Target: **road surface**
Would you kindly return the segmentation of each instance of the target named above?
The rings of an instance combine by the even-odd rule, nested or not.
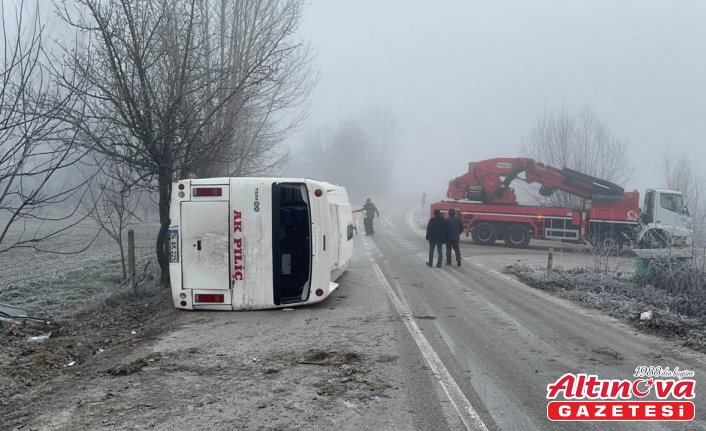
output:
[[[662,339],[637,333],[633,328],[596,311],[586,310],[520,283],[497,271],[503,266],[517,260],[517,251],[503,247],[481,247],[462,240],[463,267],[445,266],[441,269],[425,267],[427,252],[421,230],[413,229],[407,204],[401,203],[385,209],[385,218],[378,220],[375,236],[363,241],[373,260],[412,315],[425,317],[416,321],[424,335],[489,429],[519,430],[576,429],[706,429],[703,417],[706,405],[700,391],[705,380],[704,356]],[[596,374],[602,378],[632,379],[635,368],[640,365],[677,367],[696,371],[697,395],[695,400],[697,421],[691,424],[549,423],[546,418],[546,386],[567,372]],[[546,257],[545,244],[521,253],[524,258],[540,261]],[[586,256],[570,257],[575,246],[553,245],[567,250],[564,261],[586,260]],[[432,414],[422,405],[417,406],[421,416]]]
[[[502,267],[521,259],[539,263],[545,258],[547,243],[522,251],[462,243],[463,267],[427,268],[427,245],[420,228],[414,224],[408,200],[379,204],[383,217],[377,220],[375,236],[357,235],[354,259],[338,290],[326,301],[311,307],[253,312],[179,312],[163,334],[155,338],[113,349],[12,401],[11,407],[3,406],[1,428],[86,430],[95,429],[267,429],[486,430],[685,430],[706,429],[703,387],[706,370],[704,355],[637,331],[628,325],[528,287],[501,272]],[[635,367],[657,365],[696,371],[696,420],[692,423],[552,423],[546,419],[546,387],[565,373],[590,373],[604,378],[632,379]],[[118,377],[105,372],[111,367],[145,358],[147,365],[139,371]],[[572,246],[558,247],[558,261],[573,264],[587,261]]]

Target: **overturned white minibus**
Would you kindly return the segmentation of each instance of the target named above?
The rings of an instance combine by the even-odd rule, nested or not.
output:
[[[306,179],[278,178],[212,178],[183,180],[173,184],[170,212],[170,270],[171,286],[175,307],[183,309],[235,310],[274,308],[320,302],[339,286],[334,281],[346,270],[352,255],[353,226],[351,209],[345,188],[324,182]]]

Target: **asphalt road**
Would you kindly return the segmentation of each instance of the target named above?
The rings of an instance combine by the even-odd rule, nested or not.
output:
[[[356,236],[354,258],[348,271],[339,279],[340,287],[326,301],[309,307],[251,312],[179,312],[165,325],[166,331],[139,343],[126,343],[65,371],[61,378],[46,383],[0,407],[0,429],[91,430],[95,429],[214,430],[484,430],[697,430],[706,429],[703,388],[706,369],[705,356],[661,339],[639,333],[628,325],[528,287],[501,273],[503,267],[514,262],[541,263],[549,246],[557,248],[557,261],[569,264],[591,263],[578,247],[538,242],[524,251],[462,243],[463,267],[426,268],[427,244],[420,229],[413,224],[409,201],[378,203],[383,217],[376,221],[376,233],[373,237]],[[674,366],[696,372],[696,420],[691,423],[552,423],[546,419],[546,386],[567,372],[594,374],[604,378],[631,379],[636,366]],[[351,363],[323,366],[300,360],[313,349],[354,354]],[[121,377],[105,373],[114,365],[158,357],[139,372]],[[127,338],[133,329],[142,337],[140,328],[126,328]]]
[[[372,265],[378,265],[396,295],[410,312],[424,336],[488,429],[517,430],[585,429],[606,430],[705,429],[706,397],[702,394],[706,373],[704,356],[665,340],[639,333],[631,327],[596,311],[584,309],[526,286],[499,272],[495,263],[509,262],[523,254],[533,256],[545,254],[545,244],[520,252],[502,247],[481,247],[462,241],[463,267],[445,266],[440,269],[426,267],[427,245],[420,228],[415,228],[408,203],[400,202],[384,206],[384,217],[376,221],[376,234],[363,240]],[[546,415],[546,386],[567,372],[596,374],[602,378],[632,379],[635,368],[640,365],[670,367],[696,371],[696,420],[691,423],[548,422]],[[420,402],[415,415],[422,417],[438,417],[437,404]],[[454,412],[447,409],[445,419],[452,422]],[[410,356],[420,350],[410,345]],[[453,429],[460,424],[448,422],[447,427]]]

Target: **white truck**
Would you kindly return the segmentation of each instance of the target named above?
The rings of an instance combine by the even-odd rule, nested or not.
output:
[[[238,178],[184,179],[173,184],[170,212],[170,275],[174,306],[181,309],[238,310],[274,308],[320,302],[338,287],[336,281],[347,268],[352,256],[354,227],[346,188],[324,182],[299,178]]]
[[[640,217],[640,227],[637,237],[639,248],[648,248],[652,249],[667,248],[671,246],[682,247],[691,245],[693,238],[693,232],[692,221],[682,193],[677,191],[664,189],[647,189],[645,195]]]

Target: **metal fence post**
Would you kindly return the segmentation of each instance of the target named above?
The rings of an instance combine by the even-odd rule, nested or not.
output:
[[[134,229],[129,229],[128,232],[128,284],[132,289],[136,289],[136,282],[135,259],[135,252],[134,233]]]
[[[553,256],[554,252],[553,248],[549,248],[548,253],[547,273],[547,275],[551,275],[553,270]]]

